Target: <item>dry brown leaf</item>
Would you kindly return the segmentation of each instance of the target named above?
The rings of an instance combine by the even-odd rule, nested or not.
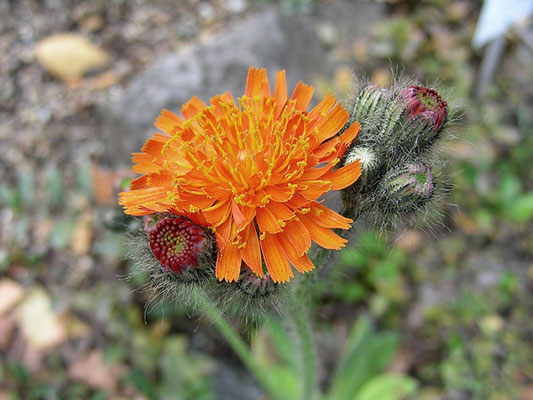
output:
[[[97,47],[81,36],[70,33],[60,33],[48,37],[40,41],[36,47],[36,58],[47,71],[58,78],[68,82],[76,81],[83,77],[85,73],[94,68],[108,65],[110,57],[106,52]]]
[[[121,365],[104,363],[102,355],[98,350],[93,351],[85,357],[78,360],[70,365],[68,369],[68,375],[73,380],[82,382],[93,388],[108,390],[110,391],[114,389],[122,374],[124,369]]]
[[[26,297],[17,309],[18,313],[18,322],[23,335],[29,345],[37,350],[45,350],[54,347],[63,343],[67,338],[65,323],[64,319],[59,315],[55,313],[52,307],[52,301],[48,293],[40,288],[34,288]]]
[[[120,79],[120,75],[116,71],[110,70],[93,77],[90,82],[90,88],[95,91],[102,90],[107,88],[117,83]]]
[[[100,30],[103,26],[105,22],[103,18],[99,15],[94,14],[96,15],[91,15],[84,19],[82,23],[81,24],[81,29],[86,32],[91,33]]]
[[[91,213],[85,213],[79,217],[72,235],[70,246],[72,252],[79,256],[85,255],[90,251],[93,236],[92,217]]]
[[[13,309],[22,298],[24,295],[24,288],[19,283],[7,278],[5,278],[0,281],[0,316],[1,316]]]
[[[97,165],[93,164],[91,166],[91,172],[93,187],[94,198],[97,204],[102,205],[108,205],[115,204],[117,196],[117,183],[127,175],[120,171],[114,171],[105,169]]]
[[[453,219],[456,225],[463,230],[466,234],[474,234],[479,232],[480,228],[479,223],[471,216],[456,211],[453,215]]]

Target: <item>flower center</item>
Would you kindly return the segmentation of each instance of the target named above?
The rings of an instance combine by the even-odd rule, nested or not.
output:
[[[427,109],[432,110],[436,110],[439,105],[439,98],[435,97],[436,93],[432,93],[432,91],[422,91],[418,93],[418,97],[420,101]]]

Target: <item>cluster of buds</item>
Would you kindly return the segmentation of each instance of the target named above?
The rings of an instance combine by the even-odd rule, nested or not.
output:
[[[351,108],[351,118],[361,120],[362,130],[347,152],[343,160],[344,166],[359,159],[362,169],[362,178],[342,192],[345,206],[344,214],[355,219],[365,215],[371,223],[381,228],[397,225],[399,221],[411,220],[421,211],[430,211],[435,199],[441,196],[447,186],[438,172],[440,161],[432,159],[433,149],[446,130],[448,118],[448,105],[435,90],[417,85],[413,83],[390,88],[381,88],[370,83],[360,85]]]
[[[239,109],[229,95],[213,97],[210,108],[194,97],[181,110],[187,122],[167,110],[157,119],[156,126],[168,135],[155,134],[134,157],[136,171],[146,174],[132,182],[132,190],[121,194],[120,202],[131,215],[144,216],[140,240],[136,241],[130,255],[137,273],[141,270],[150,274],[153,292],[186,303],[194,302],[194,293],[200,291],[223,310],[235,309],[248,318],[255,313],[279,308],[288,281],[294,277],[293,270],[304,273],[314,270],[317,257],[322,265],[327,263],[326,251],[343,247],[347,240],[333,231],[349,231],[352,221],[363,217],[383,229],[428,210],[445,187],[438,171],[439,161],[432,159],[434,146],[443,136],[449,119],[447,104],[436,91],[412,83],[383,88],[368,83],[360,86],[348,112],[331,95],[327,96],[310,112],[303,112],[313,93],[305,84],[296,87],[291,102],[287,101],[283,72],[278,73],[274,92],[271,97],[265,70],[250,68],[246,94]],[[344,209],[341,216],[323,205],[321,200],[330,190],[342,190]],[[324,249],[320,257],[307,256],[313,242]],[[277,115],[274,125],[265,115]]]

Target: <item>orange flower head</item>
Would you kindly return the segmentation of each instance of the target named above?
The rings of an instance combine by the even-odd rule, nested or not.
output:
[[[335,166],[361,128],[357,122],[338,135],[350,116],[330,93],[312,111],[306,112],[314,89],[300,82],[288,98],[284,70],[277,73],[274,89],[271,93],[265,69],[249,68],[245,94],[236,103],[228,92],[211,98],[209,107],[195,96],[181,108],[182,118],[164,109],[154,125],[165,133],[156,133],[145,144],[141,153],[133,153],[134,171],[143,175],[131,182],[131,191],[121,193],[119,202],[130,215],[148,215],[153,213],[168,212],[188,217],[195,223],[209,228],[215,233],[218,249],[216,276],[219,280],[237,281],[242,267],[249,268],[261,278],[267,271],[274,282],[287,282],[294,276],[290,264],[300,273],[315,269],[307,254],[312,241],[327,249],[340,249],[347,241],[333,232],[332,228],[349,229],[352,221],[327,208],[318,199],[329,191],[342,189],[354,183],[362,172],[358,161],[335,170]]]

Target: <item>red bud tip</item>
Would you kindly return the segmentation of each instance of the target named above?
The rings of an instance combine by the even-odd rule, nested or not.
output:
[[[179,274],[189,268],[198,266],[198,257],[206,251],[208,238],[205,230],[188,219],[178,215],[176,218],[167,218],[160,220],[150,232],[150,247],[155,257],[162,265]]]
[[[435,132],[437,132],[447,119],[448,109],[447,104],[438,94],[435,90],[424,87],[410,86],[408,88],[404,89],[400,92],[400,97],[406,101],[407,105],[407,111],[412,118],[420,114],[433,123]]]

